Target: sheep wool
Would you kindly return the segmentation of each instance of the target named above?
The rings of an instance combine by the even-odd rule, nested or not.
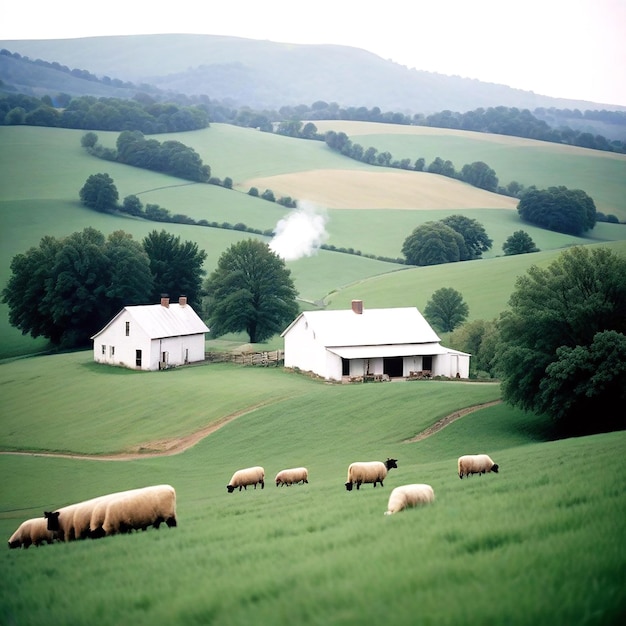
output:
[[[47,529],[47,519],[42,517],[25,520],[18,528],[8,540],[8,547],[11,549],[22,548],[27,549],[31,545],[39,546],[45,543],[53,543],[56,538],[56,533]]]
[[[394,488],[391,493],[388,501],[387,510],[384,515],[391,515],[401,511],[406,508],[415,507],[419,505],[431,503],[435,500],[434,489],[429,484],[409,484]]]
[[[247,490],[247,485],[254,485],[255,490],[258,483],[263,490],[264,486],[264,482],[265,472],[263,467],[258,466],[237,470],[233,475],[227,487],[228,492],[232,493],[237,487],[240,492],[242,488]]]
[[[386,477],[388,470],[393,468],[397,468],[397,459],[388,458],[384,463],[379,461],[359,462],[355,462],[350,465],[348,469],[347,480],[345,486],[348,491],[352,491],[354,483],[358,491],[362,483],[373,483],[375,488],[378,482],[383,487],[383,481]]]
[[[275,480],[276,486],[281,486],[285,485],[289,486],[295,483],[308,483],[308,470],[304,467],[296,467],[298,468],[283,469],[276,475]]]
[[[486,454],[479,454],[475,455],[465,455],[458,458],[458,470],[459,478],[461,479],[465,476],[469,476],[472,474],[482,474],[491,472],[498,473],[500,467]]]
[[[176,491],[171,485],[157,485],[115,494],[107,502],[101,533],[108,535],[129,532],[140,529],[145,530],[150,526],[158,528],[163,521],[170,527],[177,527],[176,508]]]

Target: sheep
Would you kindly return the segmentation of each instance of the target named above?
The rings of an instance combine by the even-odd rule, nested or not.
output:
[[[82,539],[89,535],[92,511],[95,506],[104,499],[109,498],[109,495],[95,497],[91,499],[66,506],[51,512],[45,511],[44,516],[47,520],[47,526],[48,530],[57,532],[60,540],[67,541]]]
[[[308,483],[308,470],[304,467],[299,467],[297,468],[283,469],[276,475],[275,480],[276,486],[290,485],[294,483]]]
[[[480,454],[476,455],[465,455],[458,458],[458,470],[459,478],[461,479],[472,474],[482,474],[492,472],[498,473],[499,467],[487,454]]]
[[[352,491],[354,483],[359,490],[362,483],[374,483],[374,489],[379,482],[382,488],[388,469],[397,468],[397,459],[388,458],[384,463],[379,461],[365,462],[355,462],[350,465],[348,469],[347,480],[345,486],[348,491]]]
[[[435,497],[433,488],[427,484],[409,484],[394,488],[389,497],[387,508],[385,515],[390,515],[402,511],[403,509],[433,502]]]
[[[238,486],[240,492],[242,488],[247,489],[247,485],[254,485],[256,490],[257,483],[261,485],[262,490],[264,487],[264,479],[265,475],[264,468],[260,466],[255,466],[236,471],[233,475],[227,487],[228,493],[232,493]]]
[[[170,527],[177,527],[176,508],[176,491],[171,485],[157,485],[111,495],[107,503],[103,521],[101,527],[91,527],[91,532],[107,535],[111,535],[140,529],[145,530],[150,526],[158,528],[163,521]]]
[[[8,548],[13,549],[22,547],[27,550],[30,545],[40,546],[44,543],[52,544],[57,537],[55,532],[48,530],[47,525],[47,520],[43,517],[29,519],[21,523],[17,530],[11,536],[8,541]]]
[[[107,508],[109,503],[112,499],[128,495],[128,494],[137,493],[149,488],[151,487],[142,488],[113,493],[102,497],[97,500],[91,510],[91,514],[89,524],[89,536],[93,538],[99,538],[105,536],[103,528]]]

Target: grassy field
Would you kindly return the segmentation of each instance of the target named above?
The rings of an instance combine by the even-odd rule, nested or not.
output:
[[[0,530],[8,538],[22,520],[49,509],[104,493],[150,484],[171,483],[177,490],[179,527],[23,550],[5,550],[2,558],[3,584],[0,588],[0,623],[30,625],[45,623],[117,625],[124,624],[372,624],[385,620],[398,624],[491,624],[524,625],[618,624],[626,613],[623,585],[626,573],[624,432],[552,442],[544,420],[500,404],[471,413],[417,444],[405,441],[460,408],[499,398],[498,384],[425,381],[358,385],[329,385],[275,368],[246,368],[230,365],[193,367],[154,373],[125,372],[102,374],[85,353],[39,357],[1,366],[0,379],[10,411],[20,418],[0,426],[0,448],[55,448],[89,453],[133,449],[139,444],[179,435],[235,410],[253,407],[193,447],[178,455],[111,461],[0,454]],[[346,467],[354,460],[382,459],[398,458],[398,469],[391,470],[382,488],[345,492]],[[387,517],[383,515],[392,487],[413,482],[431,483],[437,496],[433,505]],[[488,452],[501,468],[500,473],[458,480],[455,460],[461,453]],[[266,467],[266,488],[228,494],[225,488],[234,469],[255,464]],[[280,469],[297,465],[309,467],[310,484],[277,489],[271,480]],[[53,400],[43,411],[40,393]]]
[[[0,624],[97,624],[101,626],[164,624],[270,624],[361,625],[387,621],[402,625],[613,625],[625,619],[626,544],[624,432],[555,442],[545,419],[498,404],[472,412],[418,443],[406,442],[447,415],[501,398],[498,383],[423,381],[334,386],[279,368],[248,368],[227,364],[197,366],[147,374],[95,365],[89,351],[5,361],[0,367],[3,408],[0,431],[0,493],[0,530],[7,539],[25,518],[97,495],[150,484],[169,483],[177,489],[179,527],[4,553],[1,563]],[[282,181],[320,197],[306,198],[327,211],[328,243],[380,256],[398,257],[403,239],[420,223],[459,211],[482,222],[495,246],[482,261],[418,268],[327,251],[288,263],[304,307],[348,307],[352,298],[363,299],[366,307],[424,306],[435,290],[448,285],[462,292],[472,319],[492,319],[505,309],[516,279],[533,264],[545,266],[570,244],[604,245],[626,255],[626,225],[598,224],[590,238],[572,238],[523,226],[543,252],[517,257],[500,257],[502,241],[522,226],[505,198],[501,209],[458,196],[458,183],[440,191],[443,205],[410,204],[412,180],[340,157],[318,142],[308,142],[216,124],[205,131],[170,136],[196,148],[218,177],[232,176],[236,190],[188,184],[166,176],[96,160],[80,149],[81,131],[0,126],[0,284],[7,284],[10,260],[48,234],[60,237],[90,225],[107,234],[121,228],[139,239],[162,225],[86,211],[78,202],[78,190],[90,174],[107,171],[121,192],[198,219],[270,229],[287,213],[282,207],[243,194],[254,179],[272,185]],[[502,137],[464,144],[452,133],[447,144],[432,136],[437,154],[459,165],[499,147],[503,168],[511,166],[516,149],[535,153],[520,169],[532,179],[532,163],[559,171],[572,155],[540,157],[545,145]],[[207,251],[206,271],[212,270],[223,250],[248,234],[231,230],[169,225],[167,229]],[[383,487],[347,493],[343,485],[350,461],[398,458]],[[434,505],[388,517],[383,515],[392,487],[413,482],[429,482],[437,493]],[[44,350],[45,344],[9,328],[5,305],[0,308],[0,359]],[[502,472],[460,481],[455,471],[458,455],[489,452]],[[266,488],[230,494],[224,489],[235,469],[257,464],[266,467]],[[271,481],[280,468],[307,465],[311,484],[278,489]],[[390,205],[370,209],[373,177],[389,190]],[[186,450],[173,454],[188,436],[221,423],[222,427]],[[212,350],[247,345],[242,333],[207,342]],[[343,198],[357,198],[354,208],[333,208],[323,203],[343,186]],[[413,137],[396,135],[397,146],[421,152]],[[624,186],[624,177],[604,185],[609,196]],[[102,144],[113,146],[118,133],[98,133]],[[283,346],[276,336],[265,344],[270,350]],[[499,164],[484,158],[502,177]],[[443,154],[456,144],[459,153]]]
[[[80,148],[81,131],[27,127],[0,127],[0,285],[5,285],[10,275],[10,261],[15,255],[37,245],[46,233],[59,237],[92,225],[106,234],[122,228],[139,240],[162,225],[118,216],[103,215],[86,210],[78,201],[78,191],[90,174],[106,171],[113,177],[121,198],[136,193],[144,203],[156,203],[173,212],[218,223],[243,224],[261,230],[272,230],[288,212],[284,207],[246,195],[251,181],[265,181],[277,195],[285,194],[309,201],[327,214],[328,245],[359,251],[363,256],[323,252],[288,263],[302,302],[339,306],[338,294],[359,292],[380,307],[389,304],[424,306],[434,289],[423,285],[469,286],[461,291],[470,302],[470,318],[493,318],[500,313],[516,277],[531,264],[554,258],[553,252],[572,245],[600,243],[620,247],[626,239],[626,225],[598,224],[587,238],[570,237],[521,224],[509,198],[486,194],[446,178],[392,170],[388,172],[347,159],[329,150],[321,141],[303,141],[217,123],[202,131],[159,136],[159,140],[177,139],[195,148],[217,176],[234,178],[234,191],[211,185],[190,184],[171,177],[95,159]],[[569,156],[585,159],[584,169],[596,173],[593,163],[608,157],[603,153],[561,147],[562,159],[552,144],[491,135],[481,135],[386,125],[340,123],[347,133],[403,142],[411,152],[412,142],[421,138],[445,147],[441,141],[454,139],[457,152],[445,156],[458,165],[473,153],[472,161],[483,157],[496,169],[510,161],[510,152],[521,149],[537,152],[520,167],[528,177],[568,168]],[[482,262],[414,269],[365,257],[400,258],[403,240],[418,224],[458,212],[480,221],[495,243]],[[197,243],[207,253],[206,272],[213,270],[222,251],[248,234],[239,231],[168,224],[169,231]],[[44,340],[25,337],[8,325],[8,309],[0,303],[0,359],[39,352],[47,347]],[[528,231],[542,253],[513,261],[502,257],[502,242],[519,228]],[[592,195],[602,190],[624,199],[624,177],[620,172],[625,160],[615,159],[617,170],[605,169],[611,180],[591,177]],[[97,132],[101,144],[114,147],[118,133]],[[502,161],[492,162],[480,151],[487,146],[498,150]],[[439,208],[431,208],[419,198],[436,197]],[[543,153],[551,155],[552,170],[539,158]],[[289,180],[289,189],[273,188],[273,183]],[[345,206],[349,199],[353,209],[333,208],[325,204]],[[374,189],[379,197],[376,205],[371,200]],[[487,270],[495,279],[484,281]],[[397,270],[407,271],[402,280]],[[399,280],[405,290],[397,291]]]

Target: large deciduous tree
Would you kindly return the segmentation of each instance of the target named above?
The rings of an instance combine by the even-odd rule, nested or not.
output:
[[[594,228],[596,221],[596,208],[593,199],[580,189],[569,189],[563,186],[539,190],[532,187],[522,195],[517,207],[519,216],[525,221],[554,231],[578,236]]]
[[[528,233],[522,230],[518,230],[513,233],[504,243],[502,247],[505,255],[506,256],[538,252],[539,250]]]
[[[441,288],[433,293],[424,310],[424,314],[431,324],[439,330],[443,332],[451,332],[460,324],[464,322],[469,312],[469,307],[464,301],[461,293],[452,288]]]
[[[40,245],[14,257],[11,264],[12,274],[2,294],[3,302],[9,306],[9,322],[24,334],[29,334],[33,337],[45,337],[53,344],[68,348],[88,345],[90,337],[125,305],[144,303],[152,288],[152,279],[147,256],[139,243],[133,241],[131,236],[120,231],[113,233],[106,240],[103,234],[91,227],[62,239],[46,236],[41,240]]]
[[[488,251],[492,246],[492,241],[488,236],[483,226],[477,220],[461,215],[451,215],[440,220],[442,223],[458,232],[463,238],[464,242],[464,246],[461,250],[460,261],[469,260],[473,260],[481,258],[483,252]]]
[[[151,297],[153,302],[158,301],[161,294],[166,293],[173,298],[177,298],[181,295],[186,296],[189,304],[198,311],[201,304],[202,279],[205,274],[203,264],[207,256],[205,250],[199,250],[197,243],[189,241],[182,242],[179,236],[174,235],[163,230],[159,232],[153,230],[143,241],[143,246],[148,256],[154,284]]]
[[[461,180],[476,187],[495,192],[498,186],[498,178],[495,171],[482,161],[478,161],[463,166],[460,175]]]
[[[263,342],[275,334],[280,333],[295,317],[299,311],[296,300],[297,292],[284,261],[263,242],[258,240],[248,239],[234,244],[222,254],[215,269],[205,283],[209,324],[213,335],[218,336],[231,332],[246,332],[251,343]]]
[[[88,207],[100,212],[111,212],[117,209],[119,194],[112,178],[106,173],[100,173],[89,176],[79,193],[81,202]]]
[[[590,249],[583,247],[576,247],[563,253],[547,268],[531,267],[526,274],[518,279],[509,303],[510,309],[502,314],[499,321],[501,338],[497,353],[497,368],[502,381],[503,398],[511,405],[551,416],[564,434],[579,434],[626,428],[623,408],[626,402],[626,260],[605,248]]]
[[[404,241],[402,251],[407,263],[411,265],[425,266],[460,261],[462,253],[465,249],[465,242],[462,235],[452,228],[440,222],[431,221],[418,226]]]

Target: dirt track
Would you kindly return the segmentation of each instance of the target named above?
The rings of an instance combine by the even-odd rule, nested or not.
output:
[[[123,461],[162,456],[169,456],[181,453],[196,445],[201,440],[213,433],[236,418],[260,408],[264,404],[259,404],[229,415],[196,432],[184,437],[159,440],[138,445],[135,449],[117,454],[105,455],[87,455],[64,453],[51,453],[31,451],[0,451],[0,454],[22,455],[102,461]],[[431,426],[414,437],[407,439],[402,443],[412,443],[420,441],[436,433],[451,423],[472,412],[498,404],[502,401],[498,400],[465,408],[455,412],[441,419]]]

